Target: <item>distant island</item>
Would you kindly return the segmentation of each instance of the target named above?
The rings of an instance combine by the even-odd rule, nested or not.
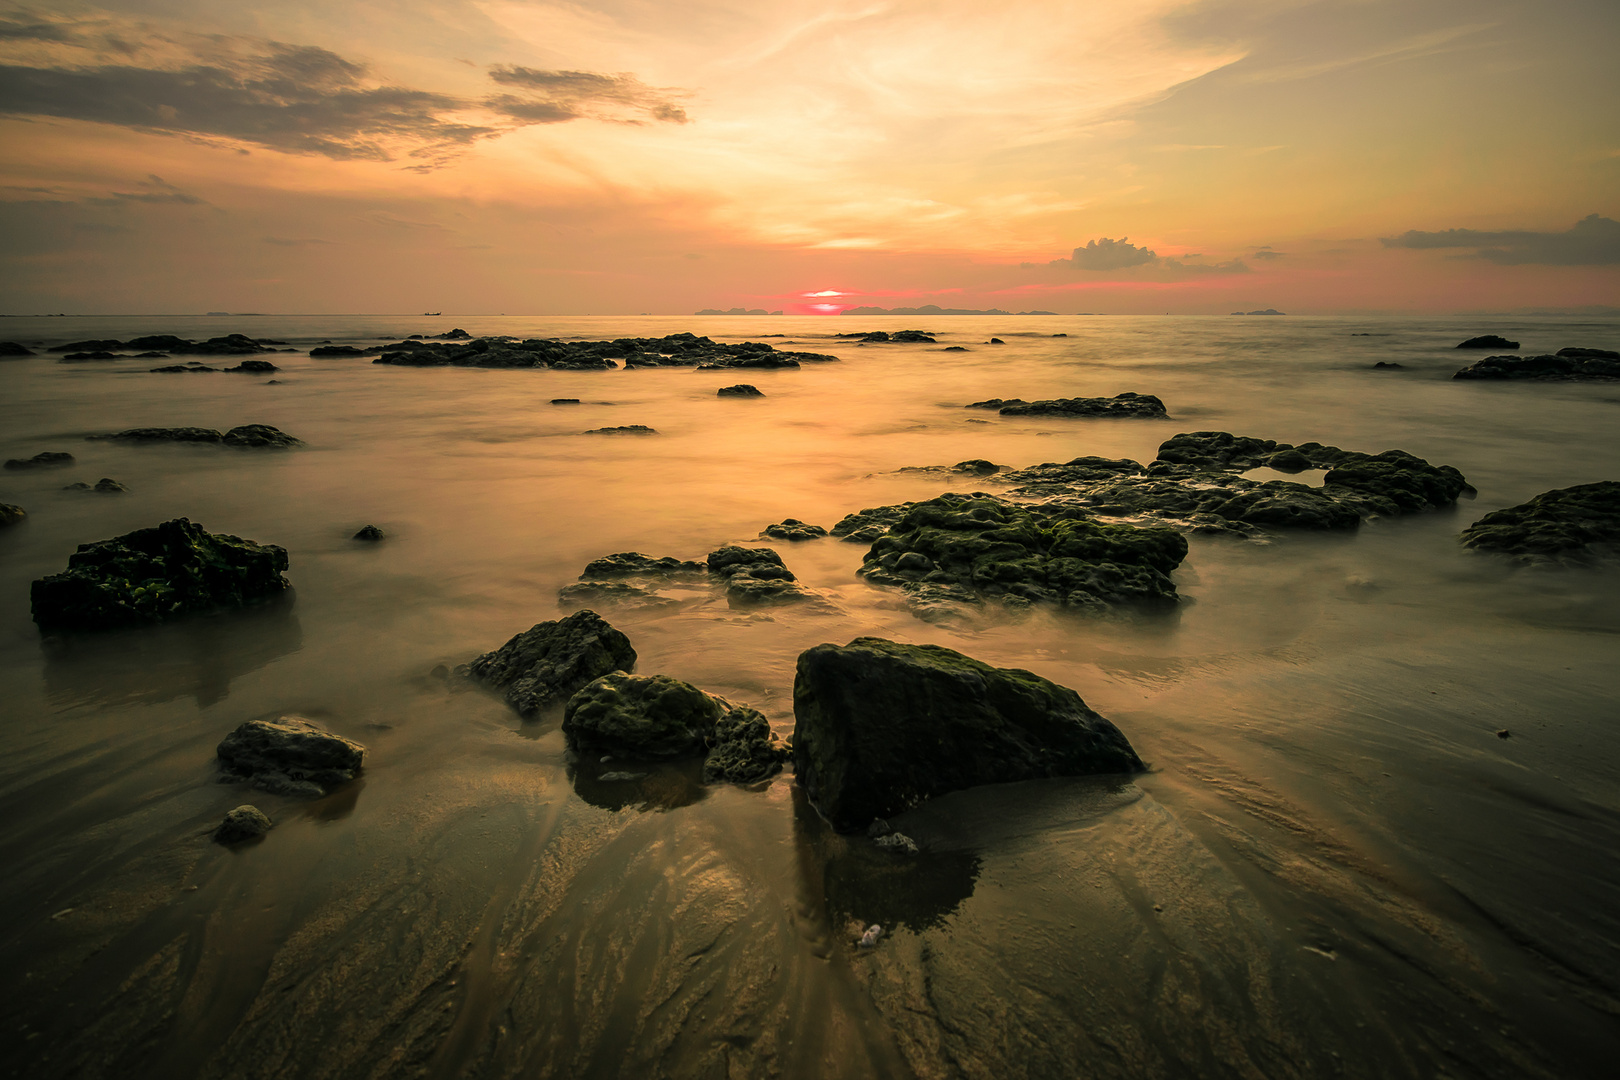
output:
[[[1232,315],[1260,315],[1279,316],[1287,314],[1272,308],[1246,312],[1238,311],[1230,313]]]
[[[693,314],[700,316],[727,315],[782,315],[784,311],[778,310],[769,312],[764,309],[745,309],[738,306],[731,309],[723,310],[710,308],[697,311]]]
[[[1039,310],[1014,313],[1000,309],[949,309],[930,304],[919,307],[899,307],[891,309],[869,306],[852,307],[844,310],[839,314],[848,315],[1045,315],[1055,315],[1059,313]]]

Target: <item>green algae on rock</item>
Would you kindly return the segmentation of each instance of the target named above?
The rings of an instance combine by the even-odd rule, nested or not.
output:
[[[542,622],[513,637],[499,649],[483,654],[467,665],[466,675],[503,691],[506,702],[527,720],[546,707],[561,704],[591,681],[610,672],[632,668],[638,658],[627,636],[589,609],[581,609],[560,620]]]
[[[1606,481],[1543,492],[1524,503],[1489,513],[1463,531],[1461,541],[1465,547],[1517,556],[1523,559],[1582,558],[1595,555],[1620,553],[1620,482]]]
[[[857,572],[874,584],[900,586],[914,582],[961,585],[987,596],[1006,596],[1085,609],[1128,603],[1174,604],[1178,596],[1169,575],[1187,555],[1187,541],[1173,529],[1101,524],[1082,512],[1060,509],[1048,516],[988,495],[949,493],[914,505],[889,533],[876,539]]]
[[[842,646],[821,644],[799,655],[794,688],[795,727],[793,749],[796,777],[819,812],[840,832],[863,830],[873,819],[901,813],[932,797],[979,785],[1041,778],[1144,771],[1145,767],[1120,730],[1088,707],[1076,692],[1021,669],[1000,669],[942,646],[902,644],[865,636]]]
[[[263,545],[228,534],[212,534],[187,519],[179,518],[108,540],[78,546],[65,571],[33,582],[31,592],[33,619],[43,632],[95,630],[150,625],[194,614],[238,607],[282,593],[289,585],[282,573],[289,566],[286,550],[276,545]]]
[[[666,675],[635,676],[617,670],[591,682],[568,701],[562,727],[570,748],[584,754],[605,754],[616,760],[650,761],[709,755],[704,764],[703,780],[753,783],[778,773],[789,752],[772,733],[763,715],[751,708],[741,707]]]

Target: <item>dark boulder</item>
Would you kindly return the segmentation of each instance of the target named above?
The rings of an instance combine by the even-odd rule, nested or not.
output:
[[[222,369],[227,372],[260,374],[271,373],[281,370],[278,366],[268,361],[258,360],[245,360],[235,366]]]
[[[1456,372],[1452,378],[1467,380],[1583,381],[1604,381],[1620,379],[1620,359],[1595,354],[1604,351],[1582,349],[1575,355],[1489,356]]]
[[[779,773],[791,756],[791,750],[773,732],[763,714],[751,708],[732,706],[716,720],[710,751],[704,762],[702,777],[706,783],[724,782],[750,784],[761,782]]]
[[[20,470],[46,468],[71,465],[76,460],[71,453],[63,452],[41,452],[28,459],[8,459],[4,464],[4,468],[8,470]]]
[[[1333,467],[1323,478],[1324,493],[1363,513],[1387,514],[1419,511],[1454,504],[1459,496],[1473,491],[1459,471],[1448,465],[1434,466],[1423,459],[1399,450],[1389,450],[1376,455],[1357,454]]]
[[[106,494],[127,493],[129,489],[124,485],[113,479],[103,477],[93,486],[87,483],[79,482],[67,486],[62,490]]]
[[[948,494],[915,504],[893,528],[874,542],[857,572],[874,584],[898,586],[914,581],[965,586],[984,596],[1059,603],[1067,607],[1093,610],[1120,604],[1172,605],[1178,600],[1175,586],[1169,576],[1187,555],[1187,541],[1172,529],[1100,524],[1082,511],[1058,511],[1048,517],[998,498],[980,494]]]
[[[781,522],[766,527],[761,534],[762,537],[787,541],[802,541],[820,538],[828,536],[828,530],[820,526],[808,524],[796,519],[789,518]]]
[[[0,527],[15,525],[26,519],[27,515],[25,510],[18,506],[12,504],[0,503]]]
[[[956,345],[944,347],[941,351],[972,351],[965,347]]]
[[[223,435],[222,442],[226,445],[244,448],[290,448],[304,445],[302,441],[275,428],[267,425],[251,424],[232,428]]]
[[[122,344],[123,349],[168,352],[188,349],[193,343],[189,340],[172,335],[148,335],[130,339]]]
[[[581,400],[576,398],[559,398],[557,399],[551,399],[550,404],[555,406],[568,405],[577,405],[581,404]]]
[[[807,603],[813,606],[825,606],[825,602],[814,593],[800,585],[773,549],[725,546],[709,554],[707,558],[710,574],[724,584],[728,604],[734,608],[793,603]]]
[[[340,346],[319,346],[311,349],[309,353],[311,358],[337,358],[375,356],[383,350],[380,346],[361,348],[345,345]]]
[[[1403,365],[1397,362],[1390,362],[1380,361],[1372,365],[1373,369],[1383,369],[1388,370],[1403,369]]]
[[[1460,349],[1504,349],[1515,350],[1520,348],[1520,343],[1495,335],[1483,335],[1468,339],[1458,344],[1455,348]]]
[[[386,536],[385,532],[377,526],[368,524],[360,528],[351,538],[358,541],[373,542],[382,541]]]
[[[94,630],[155,624],[193,614],[236,608],[280,594],[289,585],[281,572],[289,568],[286,550],[276,545],[262,545],[227,534],[212,534],[183,517],[107,540],[82,545],[69,557],[67,570],[33,582],[31,591],[33,619],[43,632]]]
[[[753,386],[748,384],[739,384],[731,386],[719,388],[716,396],[723,397],[764,397],[763,393]]]
[[[20,343],[8,341],[0,341],[0,358],[25,357],[35,355],[30,349]]]
[[[1289,473],[1297,473],[1313,469],[1314,465],[1306,455],[1296,449],[1292,448],[1278,452],[1266,459],[1265,466],[1278,471]]]
[[[1489,513],[1463,531],[1461,541],[1465,547],[1517,556],[1525,559],[1554,558],[1580,559],[1598,555],[1620,555],[1620,482],[1605,481],[1544,492],[1522,504]]]
[[[935,338],[931,333],[917,330],[901,330],[890,335],[890,340],[894,342],[907,343],[936,343]]]
[[[242,781],[272,793],[320,797],[336,786],[352,780],[362,767],[365,747],[328,731],[306,718],[291,715],[272,720],[251,720],[240,725],[219,744],[216,752],[226,780]]]
[[[814,806],[838,831],[863,831],[875,818],[897,815],[935,796],[980,785],[1043,778],[1143,771],[1145,767],[1119,729],[1086,706],[1077,693],[1024,670],[997,668],[937,645],[906,645],[876,638],[857,638],[847,646],[819,645],[799,655],[794,688],[795,725],[793,751],[796,776]]]
[[[244,804],[226,813],[221,823],[212,834],[213,841],[226,846],[261,837],[273,827],[272,820],[255,806]]]
[[[102,350],[69,353],[63,356],[61,360],[70,362],[87,361],[114,360],[124,358],[117,354]]]
[[[522,716],[528,719],[543,709],[562,703],[591,681],[614,670],[628,670],[635,665],[636,654],[627,637],[589,609],[579,610],[560,620],[539,623],[527,631],[514,636],[500,649],[481,655],[468,665],[467,675],[503,692],[506,702]]]
[[[47,352],[64,353],[93,352],[124,348],[124,342],[117,339],[91,339],[48,348]]]

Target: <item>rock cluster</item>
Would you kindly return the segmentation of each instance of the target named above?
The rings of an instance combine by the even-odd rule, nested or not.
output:
[[[413,366],[460,366],[570,370],[608,370],[622,361],[627,369],[680,366],[714,369],[736,367],[798,367],[801,362],[830,362],[838,359],[830,355],[779,351],[769,344],[753,342],[726,344],[685,332],[658,338],[628,338],[595,342],[570,342],[551,339],[477,338],[455,346],[423,340],[408,340],[384,346],[373,363]]]
[[[863,343],[883,343],[887,342],[908,343],[937,343],[932,333],[918,330],[903,330],[891,333],[883,331],[854,332],[837,334],[836,337],[857,339]]]
[[[281,572],[288,568],[287,551],[276,545],[263,545],[226,534],[212,534],[187,519],[181,518],[107,540],[78,546],[65,571],[33,582],[31,592],[33,619],[43,632],[96,630],[155,624],[189,615],[238,607],[279,594],[289,586]]]
[[[1110,398],[1081,398],[1055,399],[1027,402],[1020,399],[992,399],[968,404],[965,408],[994,409],[1004,416],[1054,416],[1087,418],[1096,417],[1116,417],[1166,419],[1168,415],[1163,402],[1155,396],[1126,392]]]
[[[857,638],[846,646],[819,645],[799,655],[795,679],[793,755],[796,777],[815,807],[840,832],[862,831],[874,820],[907,811],[928,798],[982,784],[1064,776],[1141,772],[1145,767],[1120,730],[1086,706],[1077,693],[1024,670],[999,669],[941,646],[899,644],[879,638]]]
[[[51,347],[48,352],[70,354],[64,359],[112,359],[111,350],[154,352],[175,355],[237,356],[291,350],[278,348],[287,346],[286,342],[267,339],[255,339],[241,334],[233,333],[199,342],[168,334],[141,336],[126,341],[115,339],[94,339]]]
[[[127,493],[129,488],[114,479],[103,477],[93,486],[84,482],[77,482],[67,486],[62,490],[106,494]]]
[[[803,602],[816,603],[821,599],[798,583],[794,574],[788,570],[779,555],[772,548],[747,548],[739,546],[725,546],[707,555],[707,564],[712,577],[723,582],[728,603],[734,607]]]
[[[216,429],[193,427],[159,428],[136,428],[103,435],[88,436],[89,439],[114,440],[132,442],[174,442],[213,443],[244,448],[290,448],[304,445],[302,441],[270,425],[251,424],[235,427],[223,433]]]
[[[1452,378],[1466,380],[1599,381],[1620,379],[1620,352],[1589,348],[1572,348],[1560,349],[1556,354],[1528,356],[1489,356],[1456,372]]]
[[[1187,555],[1187,541],[1172,529],[1101,524],[1081,511],[1023,507],[986,494],[947,494],[914,505],[891,529],[872,544],[858,573],[874,584],[900,586],[927,602],[938,602],[934,587],[949,586],[1015,602],[1054,602],[1070,608],[1096,610],[1120,604],[1168,605],[1177,602],[1176,588],[1169,576]]]
[[[1460,541],[1468,548],[1517,556],[1523,559],[1580,559],[1595,556],[1620,554],[1620,482],[1606,481],[1544,492],[1522,504],[1489,513],[1463,531]]]
[[[563,703],[586,684],[612,671],[631,669],[637,658],[628,638],[590,609],[581,609],[561,620],[542,622],[517,635],[500,648],[475,658],[466,668],[467,676],[503,691],[505,702],[526,719],[549,707]]]
[[[71,453],[61,452],[41,452],[28,459],[8,459],[4,464],[5,470],[20,470],[46,468],[71,465],[76,460]]]
[[[335,786],[352,780],[362,767],[365,748],[360,744],[334,734],[302,716],[284,716],[274,720],[252,720],[239,725],[217,746],[217,754],[225,779],[246,782],[273,793],[319,797]]]

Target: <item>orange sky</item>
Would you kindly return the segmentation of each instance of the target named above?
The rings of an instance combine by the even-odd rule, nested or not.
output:
[[[0,6],[0,310],[11,313],[336,312],[682,313],[706,306],[801,310],[808,303],[1211,314],[1267,306],[1300,313],[1504,310],[1620,305],[1620,3],[1448,1],[1017,2],[557,2],[429,0],[362,2],[144,0],[101,6]]]

